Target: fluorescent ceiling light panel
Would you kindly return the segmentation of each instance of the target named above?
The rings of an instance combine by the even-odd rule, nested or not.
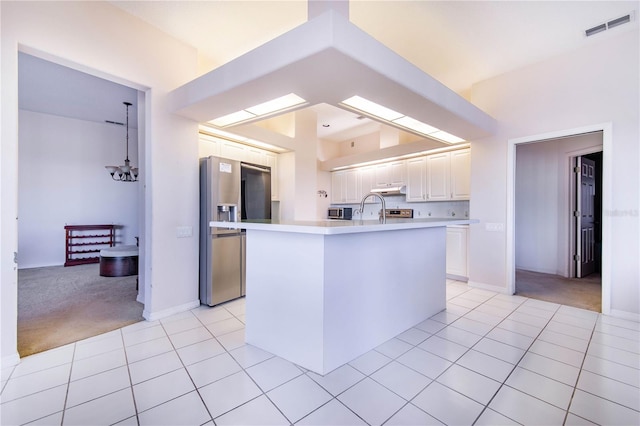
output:
[[[295,106],[306,102],[304,99],[292,93],[286,95],[260,104],[246,109],[249,112],[257,116],[259,116],[268,114]]]
[[[443,142],[452,143],[459,143],[465,140],[455,136],[422,122],[375,103],[356,95],[340,102],[345,105],[394,124],[423,135],[437,139]]]
[[[215,119],[208,122],[216,126],[223,127],[236,123],[250,119],[255,117],[255,115],[245,110],[241,110]]]
[[[342,102],[343,104],[388,121],[392,121],[403,116],[402,114],[363,98],[358,96],[354,96],[343,101]]]
[[[239,143],[243,145],[259,147],[274,152],[286,152],[287,150],[283,148],[273,145],[228,132],[215,128],[205,125],[201,125],[200,128],[204,135],[211,136],[215,138],[221,138],[221,139]]]
[[[438,131],[438,129],[434,127],[419,121],[407,116],[405,116],[400,118],[392,121],[394,123],[423,134],[428,135]]]
[[[456,136],[440,130],[436,132],[429,134],[429,136],[449,143],[458,143],[465,142],[465,140]]]
[[[304,99],[292,93],[245,109],[208,121],[207,122],[219,127],[223,127],[238,123],[282,110],[290,108],[294,106],[302,104],[306,102]]]
[[[213,128],[207,126],[206,129],[207,132],[224,138],[233,139],[239,141],[243,141],[247,139],[246,137],[241,136],[231,133],[217,129]]]

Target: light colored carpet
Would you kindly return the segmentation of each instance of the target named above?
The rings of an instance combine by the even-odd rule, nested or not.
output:
[[[18,353],[23,357],[104,333],[142,320],[143,305],[137,301],[136,276],[120,277],[100,277],[98,263],[68,267],[58,266],[18,270]]]
[[[566,305],[598,312],[601,312],[601,297],[602,291],[600,274],[592,274],[583,278],[567,278],[554,275],[522,270],[516,270],[516,294],[527,297]]]

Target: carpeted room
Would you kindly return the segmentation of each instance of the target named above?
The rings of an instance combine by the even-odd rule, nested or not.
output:
[[[57,266],[24,269],[18,270],[18,352],[23,357],[104,333],[142,320],[143,305],[136,301],[137,294],[136,281],[138,276],[111,277],[103,277],[99,275],[99,264],[95,263],[69,267]]]
[[[141,321],[143,305],[137,301],[136,276],[120,277],[100,277],[98,264],[63,267],[65,260],[65,225],[117,224],[115,246],[136,244],[135,238],[140,236],[138,225],[139,208],[142,190],[139,182],[115,182],[104,166],[121,164],[128,157],[133,168],[138,165],[137,90],[67,68],[21,52],[18,60],[19,82],[18,223],[18,349],[21,357],[112,330],[135,321]],[[132,103],[128,112],[123,105],[124,100]]]

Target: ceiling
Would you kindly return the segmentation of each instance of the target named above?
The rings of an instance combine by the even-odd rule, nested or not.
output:
[[[584,37],[584,30],[639,9],[637,1],[376,1],[350,0],[349,17],[351,22],[449,88],[468,99],[473,84],[511,70],[555,56],[637,27],[637,20],[589,38]],[[208,1],[111,1],[114,5],[198,49],[200,70],[203,74],[236,58],[307,21],[307,0],[271,1],[212,0]],[[76,72],[69,69],[51,73],[46,63],[30,60],[27,66],[20,65],[21,90],[20,95],[21,108],[46,111],[96,121],[122,121],[125,91],[136,92],[132,89],[121,91],[99,90],[102,95],[98,103],[94,94],[85,96],[71,77]],[[354,138],[353,114],[331,107],[317,106],[319,113],[319,136],[340,141],[347,134]],[[27,93],[26,76],[39,84],[38,96]],[[371,123],[358,119],[361,131],[371,128]]]

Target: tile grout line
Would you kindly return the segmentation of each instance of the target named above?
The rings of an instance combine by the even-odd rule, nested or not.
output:
[[[171,345],[186,373],[194,387],[195,391],[197,394],[211,420],[209,420],[215,424],[215,422],[209,408],[201,394],[193,378],[184,362],[177,351],[174,344],[169,335],[164,327],[164,323],[160,322],[163,329],[167,335],[167,337]],[[194,310],[190,310],[190,312],[205,329],[220,346],[226,351],[226,348],[218,341],[216,337],[206,326],[199,317],[192,312]],[[185,395],[184,394],[150,408],[146,411],[161,405]],[[202,423],[204,424],[209,423],[208,422]]]
[[[133,388],[133,384],[128,356],[126,349],[125,339],[124,338],[124,334],[120,328],[120,335],[123,347],[124,356],[125,358],[125,362],[127,369],[127,373],[129,380],[129,387],[135,415],[136,423],[140,426],[140,421],[138,415],[137,403],[136,401],[135,394]],[[120,422],[127,419],[127,418],[117,421]],[[127,417],[130,418],[132,417]]]
[[[62,414],[60,424],[63,425],[65,419],[67,407],[66,407],[68,400],[72,374],[73,374],[73,369],[75,358],[75,354],[77,347],[77,343],[73,343],[73,349],[71,358],[71,362],[68,380],[67,382],[67,386],[65,394],[64,402],[62,408]],[[54,414],[56,413],[51,413]]]
[[[529,346],[527,350],[525,350],[523,354],[517,362],[513,366],[513,367],[504,379],[498,388],[486,404],[484,404],[482,409],[476,418],[472,423],[472,425],[478,422],[478,421],[489,407],[491,403],[495,398],[499,392],[506,383],[506,382],[517,367],[519,363],[522,359],[527,354],[528,350],[534,343],[537,337],[536,337]],[[456,360],[456,364],[460,358],[473,349],[482,339],[486,338],[493,340],[487,336],[490,332],[499,327],[498,326],[519,308],[530,299],[524,298],[527,299],[523,301],[516,307],[506,316],[499,322],[491,328],[488,332],[483,335],[481,340],[477,342],[472,346],[462,355]],[[483,302],[479,304],[474,308],[469,311],[470,312],[476,309],[480,306],[484,304],[498,295],[496,294]],[[515,419],[511,419],[511,418],[502,413],[498,413],[501,415],[514,421],[519,424]],[[453,320],[452,324],[456,322]],[[485,355],[492,356],[492,355],[485,354]],[[542,332],[543,328],[538,335]],[[440,375],[439,378],[445,372]],[[464,315],[460,317],[461,319]],[[499,342],[505,344],[507,343]],[[436,378],[434,381],[438,379]],[[481,312],[483,311],[478,311]],[[500,358],[495,358],[498,359]],[[442,385],[445,386],[447,385]]]
[[[504,386],[511,387],[505,384],[509,378],[518,367],[519,364],[529,351],[533,345],[557,312],[562,305],[559,305],[553,312],[553,314],[547,321],[545,325],[538,334],[532,341],[522,355],[514,365],[509,373],[496,391],[486,404],[473,422],[472,424],[475,424],[489,407],[489,406]],[[505,317],[498,323],[487,333],[482,337],[494,340],[487,336],[490,332],[499,327],[498,326],[519,308],[523,306],[523,304],[532,299],[528,298],[524,298],[526,299],[516,307],[512,311],[509,315]],[[476,309],[480,306],[484,304],[498,295],[496,294],[483,302],[479,304],[474,308],[469,311],[470,312]],[[479,341],[471,347],[462,355],[456,360],[456,362],[463,356],[471,350],[478,344]],[[519,422],[514,419],[511,418],[500,412],[499,414],[512,420],[519,424]],[[459,318],[449,324],[450,325],[455,323]],[[499,342],[507,345],[512,346],[503,342]],[[444,372],[437,376],[440,377]],[[460,317],[460,318],[464,317],[465,314]],[[531,394],[530,396],[534,397]],[[434,381],[438,379],[436,378]],[[465,396],[467,395],[461,394]],[[478,311],[481,312],[483,311]],[[518,334],[520,333],[515,333]],[[520,349],[522,348],[517,348]]]
[[[511,387],[505,383],[513,373],[520,363],[524,357],[528,354],[531,347],[536,341],[538,341],[542,333],[546,330],[548,325],[553,321],[554,317],[558,314],[566,315],[575,318],[581,319],[581,317],[576,315],[576,316],[560,311],[563,305],[559,305],[553,312],[553,315],[549,318],[544,326],[533,340],[532,342],[524,352],[505,379],[500,385],[497,390],[487,404],[483,404],[484,407],[474,422],[477,422],[482,415],[489,407],[489,406],[499,391],[505,386]],[[575,415],[569,411],[578,386],[578,382],[582,373],[583,369],[588,353],[589,348],[591,347],[598,323],[602,318],[602,314],[599,314],[593,326],[592,325],[590,336],[588,342],[587,347],[584,352],[582,357],[582,361],[578,370],[578,376],[574,385],[569,404],[565,412],[564,420],[566,421],[569,415]],[[398,357],[392,358],[390,362],[379,368],[369,374],[364,375],[364,377],[357,382],[352,385],[348,388],[344,390],[338,395],[335,396],[330,393],[331,399],[315,409],[308,413],[302,418],[304,418],[308,416],[322,407],[329,403],[335,399],[342,405],[359,418],[361,418],[347,406],[338,399],[338,396],[359,383],[365,379],[365,378],[369,378],[391,392],[397,395],[395,392],[388,388],[383,384],[376,381],[371,376],[376,372],[383,368],[391,362],[396,361],[399,356],[403,356],[401,353]],[[475,310],[479,307],[485,304],[489,301],[496,298],[497,294],[481,302],[475,307],[470,309],[462,315],[454,314],[458,317],[449,323],[443,323],[437,320],[433,320],[438,322],[443,325],[443,328],[437,332],[444,330],[448,327],[452,327],[472,334],[476,334],[462,328],[457,328],[454,324],[461,318],[465,318],[467,314]],[[166,329],[162,323],[159,323],[168,339],[171,344],[173,352],[177,355],[179,359],[182,366],[187,373],[195,389],[198,393],[202,402],[204,405],[211,419],[215,424],[215,421],[212,417],[206,404],[199,393],[198,389],[193,381],[193,379],[189,373],[186,366],[182,360],[177,352],[175,345],[171,339],[170,335],[167,333]],[[65,401],[63,406],[62,415],[62,422],[64,422],[64,418],[67,409],[66,406],[70,388],[71,379],[76,360],[74,359],[77,348],[74,343],[72,359],[70,369],[69,376],[67,380],[67,387],[65,397]],[[243,405],[256,399],[261,395],[265,395],[267,398],[284,417],[287,418],[277,405],[270,399],[266,392],[261,389],[260,387],[246,371],[246,368],[240,365],[241,370],[246,373],[261,391],[262,393],[256,397],[245,402],[220,415],[219,417],[229,412],[234,410]],[[494,339],[486,336],[492,331],[499,327],[509,316],[515,312],[521,307],[529,300],[536,300],[534,299],[527,298],[514,308],[510,310],[512,311],[508,315],[504,317],[486,333],[479,335],[481,340],[485,338],[490,340]],[[136,418],[139,425],[139,421],[137,405],[133,393],[133,384],[132,382],[130,366],[126,350],[126,346],[123,346],[124,355],[128,371],[130,388],[132,393],[132,397],[134,404],[134,409],[136,413]],[[421,390],[418,394],[423,391],[447,371],[451,368],[452,365],[458,365],[463,368],[467,368],[456,363],[462,358],[462,357],[476,346],[478,342],[477,342],[472,346],[470,347],[459,357],[448,367],[434,379],[431,379],[431,382]],[[218,341],[216,336],[207,329],[208,333],[212,336],[215,341],[219,343],[224,350],[235,362],[239,364],[238,362],[228,349]],[[418,345],[423,343],[429,339],[437,334],[437,333],[430,334],[426,339],[419,343],[415,345],[412,343],[399,339],[399,340],[412,346],[410,350],[416,348],[423,350],[425,349],[418,348]],[[16,379],[12,376],[15,374],[15,367],[13,367],[8,377],[3,386],[3,391],[11,379]],[[406,400],[405,404],[392,414],[385,422],[387,422],[407,405],[411,404],[411,400]],[[628,408],[635,411],[638,411],[609,399],[593,394],[595,398],[596,397],[608,401],[610,401],[623,407]],[[611,346],[603,344],[600,345],[613,348],[624,352],[628,352],[634,354],[636,352],[629,351],[623,348],[616,348],[615,346]],[[551,345],[556,345],[563,348],[575,350],[576,349],[571,348],[551,342],[540,340],[541,341],[548,343]],[[447,300],[447,302],[452,299],[454,299],[463,295],[472,290],[467,290],[452,297],[452,298]],[[275,389],[288,383],[296,378],[300,377],[300,374],[298,376],[280,384],[273,389]],[[199,323],[206,328],[206,326],[199,317],[192,312],[192,309],[191,314],[196,317]],[[473,399],[445,385],[442,385],[457,393],[473,400]],[[231,312],[227,310],[227,311],[231,316],[244,324],[236,315]],[[618,381],[618,380],[602,375],[598,373],[591,373],[611,380]],[[612,327],[620,328],[628,330],[637,331],[632,329],[620,326],[613,324]],[[624,364],[620,364],[619,362],[606,359],[606,358],[600,358],[612,363],[627,366]],[[616,337],[620,337],[621,339],[630,340],[623,337],[617,336],[614,334],[604,333],[602,334],[610,335]],[[529,370],[536,374],[540,374],[542,376],[552,380],[555,380],[535,371]],[[548,402],[539,399],[532,395],[530,395],[525,392],[522,392],[532,397],[548,404]],[[302,375],[307,375],[307,377],[311,378],[307,373],[309,371],[302,370]],[[170,400],[157,405],[156,407],[166,403],[172,400],[181,397],[179,396]],[[503,330],[511,332],[515,334],[520,334],[520,332],[503,329]],[[121,328],[120,333],[121,340],[124,340],[124,336]],[[562,363],[563,361],[554,360],[553,358],[549,358],[543,355],[539,356],[550,359]],[[479,301],[471,299],[466,299],[463,297],[460,298],[478,303]],[[512,346],[508,343],[501,341],[496,340],[496,342]],[[576,326],[570,323],[560,322],[563,324],[576,327]],[[268,360],[263,360],[253,365],[258,365]],[[467,309],[469,309],[461,305],[457,305],[452,302],[455,305]],[[321,385],[314,380],[314,384],[315,383],[324,389]],[[559,332],[555,332],[563,335],[566,333]],[[438,354],[433,354],[431,355],[437,356],[441,358]],[[473,321],[477,321],[469,318],[466,319]],[[489,377],[479,373],[477,373],[485,377]],[[374,347],[375,352],[382,353],[377,351]],[[485,354],[486,355],[495,358],[491,355]],[[415,371],[411,367],[405,366]],[[486,313],[486,314],[491,315],[495,314]],[[599,358],[598,356],[594,355],[594,357]],[[101,355],[93,355],[93,357]],[[555,407],[555,405],[551,404],[550,405]],[[484,313],[483,311],[476,311]],[[432,353],[427,351],[426,352],[431,354]],[[497,317],[500,315],[494,315]],[[450,342],[458,343],[454,341]],[[297,365],[296,368],[300,368]],[[521,348],[514,346],[519,349]],[[406,350],[403,354],[407,352]],[[424,412],[421,408],[420,410]],[[520,322],[515,320],[513,321]],[[451,340],[445,339],[449,341]],[[388,355],[382,354],[386,356]],[[426,413],[430,415],[432,414]],[[534,308],[533,306],[530,307]],[[479,321],[478,322],[483,323]]]
[[[575,382],[571,395],[568,406],[566,410],[563,424],[565,424],[569,415],[570,414],[574,414],[570,412],[570,411],[576,391],[578,390],[578,385],[583,369],[584,365],[588,352],[589,347],[591,343],[597,322],[601,314],[599,314],[598,317],[594,323],[592,330],[590,335],[589,342],[585,350],[582,361],[579,368],[578,375]]]

